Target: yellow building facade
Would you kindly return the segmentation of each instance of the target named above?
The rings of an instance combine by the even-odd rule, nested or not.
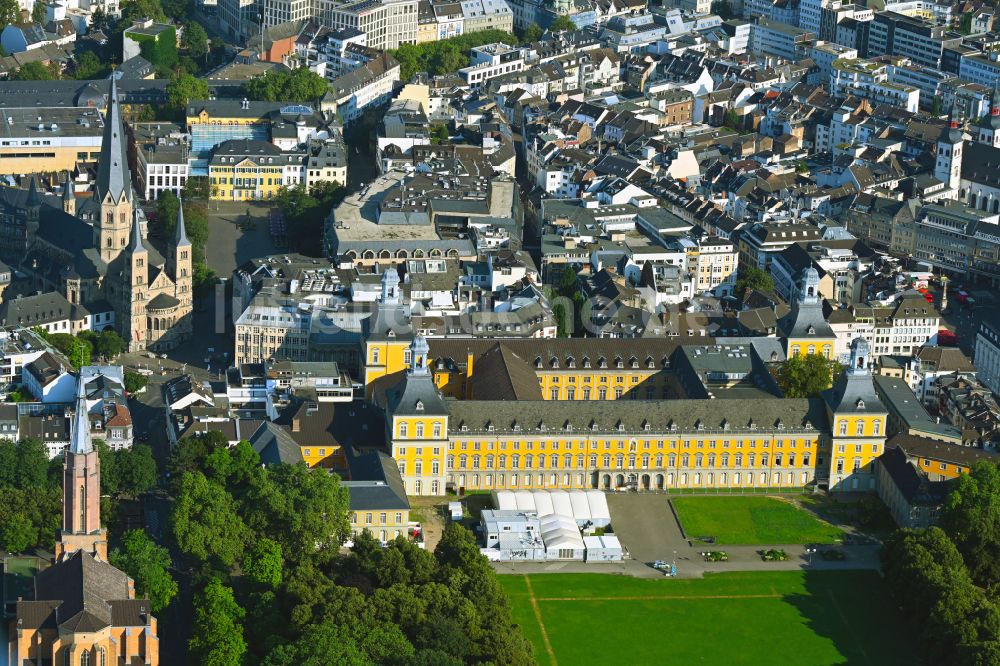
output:
[[[272,144],[260,141],[228,141],[218,145],[209,163],[209,183],[211,199],[219,201],[256,201],[273,199],[287,182],[294,184],[301,182],[303,155],[296,153],[285,153]]]
[[[858,339],[851,369],[821,398],[671,399],[635,397],[595,411],[594,398],[567,400],[565,386],[560,386],[560,399],[542,392],[536,400],[445,399],[422,358],[434,353],[422,338],[415,339],[412,353],[418,364],[383,398],[387,416],[387,437],[408,494],[436,495],[447,489],[460,490],[598,488],[602,489],[799,488],[813,484],[839,491],[869,491],[874,489],[874,461],[883,451],[887,414],[873,389],[865,342]]]

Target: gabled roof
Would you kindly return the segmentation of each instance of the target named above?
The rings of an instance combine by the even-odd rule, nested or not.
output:
[[[78,550],[68,558],[40,572],[35,578],[35,597],[37,601],[61,601],[55,612],[58,625],[72,631],[97,631],[112,624],[113,620],[111,601],[130,599],[131,591],[128,576],[123,572],[83,550]]]
[[[536,374],[528,362],[516,354],[508,347],[502,343],[497,343],[495,347],[483,355],[475,362],[472,376],[470,380],[473,399],[482,400],[539,400],[543,399]]]

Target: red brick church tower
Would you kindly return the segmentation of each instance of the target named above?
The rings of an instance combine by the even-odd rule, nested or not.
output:
[[[100,525],[100,468],[99,455],[92,442],[87,407],[85,383],[82,378],[78,382],[75,412],[72,420],[70,445],[64,456],[63,497],[63,521],[55,549],[56,561],[60,561],[80,550],[90,553],[100,560],[107,561],[107,547],[106,532]]]

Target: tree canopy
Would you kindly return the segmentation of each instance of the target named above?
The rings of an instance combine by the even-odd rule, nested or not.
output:
[[[166,548],[159,546],[142,530],[131,530],[123,536],[121,547],[112,551],[110,555],[110,562],[135,580],[137,596],[149,598],[153,614],[159,613],[167,607],[178,592],[178,588],[169,571],[171,564],[170,555]]]
[[[0,25],[8,25],[21,23],[21,10],[17,0],[0,0]]]
[[[288,236],[298,251],[311,256],[323,251],[321,241],[323,225],[333,207],[341,202],[348,193],[342,184],[334,182],[320,182],[307,191],[304,185],[281,189],[276,199],[279,206],[284,213],[288,227]]]
[[[558,15],[549,26],[548,30],[553,33],[565,31],[573,31],[577,29],[576,25],[572,19],[567,15]]]
[[[470,60],[469,51],[473,47],[496,42],[514,44],[518,42],[512,34],[497,30],[488,30],[469,33],[446,39],[418,44],[403,44],[389,53],[400,63],[400,80],[407,81],[418,72],[426,72],[430,75],[452,74],[469,65]]]
[[[247,97],[252,100],[268,101],[313,102],[324,96],[330,89],[329,82],[308,68],[302,67],[290,71],[270,70],[263,75],[247,81],[244,87]]]
[[[37,80],[55,80],[59,79],[59,70],[58,65],[54,62],[46,65],[39,61],[34,61],[23,64],[14,74],[13,79],[22,81]]]
[[[940,522],[951,536],[967,564],[974,580],[983,587],[995,587],[1000,581],[1000,467],[990,462],[979,462],[973,466],[968,474],[960,475],[946,499]]]
[[[208,666],[243,666],[247,648],[243,633],[242,623],[245,615],[243,608],[236,602],[232,588],[225,585],[217,578],[213,578],[205,587],[201,594],[196,596],[193,629],[192,636],[188,645],[191,662]]]
[[[183,74],[174,78],[166,87],[167,103],[168,109],[177,114],[183,114],[190,100],[207,99],[209,95],[208,83],[189,74]]]
[[[1000,633],[1000,613],[994,601],[973,583],[962,557],[946,533],[937,526],[921,530],[899,529],[885,541],[881,555],[885,577],[913,627],[913,635],[919,637],[928,663],[966,665],[991,663],[980,661],[983,653],[997,654],[997,644]]]
[[[750,267],[740,270],[735,286],[735,295],[740,298],[743,298],[748,290],[773,292],[775,287],[773,278],[770,274],[762,269],[755,267]]]
[[[786,398],[799,398],[814,397],[831,386],[844,369],[839,363],[830,360],[820,354],[790,356],[779,368],[777,374],[777,380],[779,385]]]

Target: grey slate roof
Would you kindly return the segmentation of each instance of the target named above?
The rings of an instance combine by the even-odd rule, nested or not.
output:
[[[265,464],[294,464],[303,461],[299,445],[285,429],[271,422],[264,421],[248,440],[254,449],[260,456],[261,462]]]
[[[90,553],[80,550],[68,558],[40,572],[35,579],[36,601],[61,601],[55,613],[59,626],[76,631],[97,631],[113,623],[113,616],[111,602],[129,599],[129,582],[126,574],[107,563],[95,559]]]
[[[132,194],[132,186],[127,153],[128,142],[125,135],[117,89],[117,79],[113,77],[111,81],[111,88],[105,120],[104,133],[95,188],[99,194],[98,199],[102,200],[106,194],[110,194],[114,201],[118,202],[123,198],[131,200]]]
[[[604,408],[604,403],[597,401],[447,401],[450,431],[488,432],[491,425],[494,432],[513,433],[515,424],[522,431],[539,430],[541,425],[548,431],[564,429],[569,424],[573,432],[624,433],[644,432],[646,423],[653,433],[742,432],[753,430],[766,432],[781,429],[793,431],[826,429],[827,418],[822,399],[803,399],[751,398],[752,399],[632,400],[615,401],[613,410]]]
[[[341,484],[349,489],[349,503],[351,511],[374,510],[406,510],[410,508],[403,483],[394,459],[383,452],[372,451],[348,458],[351,480]]]

